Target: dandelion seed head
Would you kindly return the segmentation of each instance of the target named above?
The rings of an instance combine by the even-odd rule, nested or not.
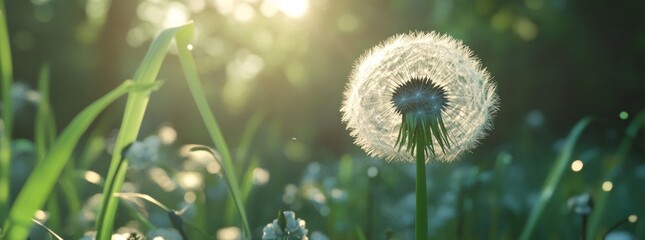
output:
[[[342,118],[356,143],[371,156],[392,161],[415,161],[407,146],[397,147],[397,138],[403,121],[401,114],[415,110],[418,116],[440,115],[444,123],[451,147],[446,149],[435,140],[430,147],[436,149],[442,149],[426,156],[426,160],[452,161],[463,153],[473,149],[491,128],[491,122],[498,105],[498,97],[490,76],[470,50],[462,42],[442,34],[418,32],[394,36],[366,52],[357,62],[347,84],[341,109]]]

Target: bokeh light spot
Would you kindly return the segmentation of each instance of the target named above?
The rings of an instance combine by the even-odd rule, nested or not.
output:
[[[255,17],[255,9],[248,4],[239,4],[235,9],[233,13],[233,18],[238,21],[241,22],[248,22],[252,21]]]
[[[184,194],[184,200],[185,202],[191,204],[189,203],[194,203],[197,197],[195,193],[191,191],[189,191]]]
[[[581,171],[584,165],[584,163],[580,160],[576,160],[572,162],[571,167],[572,171],[577,172]]]
[[[538,33],[538,29],[537,25],[527,18],[523,17],[518,19],[517,19],[514,24],[514,29],[517,35],[524,40],[528,41],[532,40],[536,38]]]
[[[376,167],[372,166],[368,168],[367,173],[368,177],[373,178],[377,176],[379,171],[378,170]]]
[[[307,0],[277,0],[277,6],[279,10],[289,17],[294,18],[299,18],[305,15],[309,7],[309,1]]]
[[[634,214],[628,216],[628,220],[630,223],[634,223],[638,220],[638,216]]]
[[[511,22],[513,17],[512,13],[509,9],[505,8],[503,8],[496,12],[491,19],[491,25],[494,30],[501,31],[505,31],[511,24]]]
[[[97,19],[104,18],[106,15],[108,10],[107,6],[109,2],[108,1],[98,0],[89,0],[88,2],[87,0],[85,11],[88,17],[93,19]]]
[[[172,144],[176,139],[177,135],[177,134],[176,130],[172,127],[168,125],[164,125],[159,129],[158,136],[162,143],[166,145]]]
[[[253,183],[256,185],[263,185],[267,183],[269,181],[270,177],[270,173],[266,170],[262,168],[255,168],[253,171]]]
[[[619,114],[619,118],[622,120],[626,120],[629,116],[629,114],[625,111],[621,111]]]
[[[605,181],[602,185],[602,190],[606,192],[608,192],[612,190],[613,188],[613,183],[610,181]]]
[[[224,15],[228,15],[234,11],[235,5],[235,1],[233,0],[214,0],[213,2],[217,11],[221,14]]]
[[[206,167],[208,172],[211,174],[216,174],[220,172],[221,168],[220,164],[216,162],[209,162]]]
[[[167,7],[166,10],[165,18],[162,25],[164,28],[175,27],[179,26],[186,23],[189,19],[189,11],[185,5],[179,2],[170,2]]]
[[[241,239],[241,233],[239,228],[235,227],[226,227],[228,228],[223,228],[218,230],[217,233],[217,239],[222,240],[234,240]]]
[[[98,184],[100,182],[101,178],[101,177],[98,173],[91,171],[86,171],[84,175],[85,180],[89,182],[94,184]]]
[[[166,192],[170,192],[176,189],[176,185],[163,169],[156,167],[149,169],[148,174],[149,177],[161,188]]]
[[[41,222],[43,222],[47,220],[48,219],[48,215],[45,211],[39,210],[35,212],[34,217],[37,220]]]
[[[203,182],[203,178],[201,174],[199,172],[187,171],[183,171],[185,172],[181,172],[177,173],[178,181],[179,184],[182,188],[190,190],[197,189],[201,188]]]

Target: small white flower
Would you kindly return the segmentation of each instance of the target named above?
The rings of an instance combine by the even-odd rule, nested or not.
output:
[[[341,110],[342,118],[356,143],[371,156],[392,160],[414,161],[413,153],[418,139],[425,139],[421,146],[426,153],[426,160],[452,161],[464,152],[474,148],[490,128],[493,115],[497,111],[498,99],[494,86],[489,75],[481,66],[470,50],[459,41],[448,36],[433,33],[413,33],[394,36],[370,50],[357,62],[345,91]]]
[[[131,144],[127,150],[125,154],[130,163],[132,167],[137,168],[142,168],[150,163],[157,161],[159,158],[159,153],[161,144],[161,140],[156,136],[150,136],[142,141],[136,141]]]
[[[279,223],[279,219],[275,219],[272,223],[267,224],[263,229],[263,233],[262,240],[275,240],[279,239],[292,240],[308,240],[307,235],[308,231],[305,227],[306,224],[304,220],[298,219],[295,218],[295,213],[291,211],[283,211],[285,221],[284,232]]]
[[[157,228],[150,231],[146,234],[146,238],[152,240],[183,240],[183,239],[178,231],[172,228]]]

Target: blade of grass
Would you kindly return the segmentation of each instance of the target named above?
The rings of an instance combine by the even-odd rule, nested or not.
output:
[[[241,189],[242,203],[245,204],[248,202],[248,198],[253,186],[253,172],[255,168],[259,165],[257,156],[253,156],[251,159],[249,164],[245,172],[241,173],[242,174]],[[233,198],[229,196],[227,202],[224,216],[227,224],[233,223],[235,219],[236,205]]]
[[[49,132],[48,127],[52,127],[49,124],[51,115],[49,114],[50,110],[49,101],[49,66],[47,65],[42,66],[39,74],[38,83],[38,91],[40,95],[40,99],[37,110],[34,130],[35,134],[34,139],[36,147],[37,164],[43,163],[42,162],[45,158],[47,151],[47,146],[52,143],[51,138],[48,138]]]
[[[571,161],[571,156],[575,145],[579,137],[585,128],[588,126],[592,119],[589,117],[585,117],[576,124],[570,132],[561,151],[556,159],[552,168],[549,173],[548,177],[545,181],[543,189],[538,199],[529,216],[529,218],[522,232],[520,239],[525,240],[529,239],[545,207],[551,198],[557,187],[558,186],[564,172]]]
[[[132,89],[134,85],[132,81],[127,81],[91,104],[75,117],[51,148],[42,164],[37,165],[23,187],[9,213],[9,218],[7,218],[4,224],[4,228],[6,232],[5,239],[23,239],[27,238],[32,223],[31,218],[38,209],[42,208],[60,174],[70,157],[79,139],[99,113],[115,100],[125,94]]]
[[[46,156],[48,146],[53,142],[48,137],[49,117],[49,71],[49,66],[45,64],[41,67],[38,78],[38,91],[40,95],[40,100],[38,104],[34,129],[34,140],[36,148],[36,165],[42,164]],[[61,220],[62,218],[58,198],[58,194],[55,190],[48,199],[46,204],[46,208],[49,213],[49,217],[48,221],[50,228],[61,230]]]
[[[13,123],[13,111],[11,95],[11,91],[13,80],[12,64],[10,44],[7,25],[6,22],[4,0],[0,0],[0,78],[2,82],[2,98],[3,104],[2,109],[2,137],[0,140],[0,221],[6,219],[9,207],[10,189],[11,148],[11,139]]]
[[[188,49],[188,46],[193,37],[194,29],[191,24],[191,27],[183,29],[179,32],[176,39],[180,62],[185,73],[189,88],[204,122],[207,128],[211,138],[216,148],[221,154],[223,167],[231,195],[234,200],[241,218],[244,232],[243,239],[251,239],[251,233],[244,207],[243,200],[241,192],[233,163],[232,157],[218,124],[209,106],[202,90],[203,88],[200,82],[195,62],[192,55]]]
[[[139,92],[133,92],[129,94],[124,114],[115,145],[115,150],[112,156],[109,169],[106,178],[105,186],[112,186],[110,187],[104,187],[99,213],[97,217],[97,233],[96,238],[99,240],[110,240],[113,229],[114,219],[118,206],[118,199],[112,195],[120,190],[124,180],[127,167],[127,160],[120,169],[119,164],[121,157],[121,150],[128,144],[136,140],[142,122],[149,98],[149,93]],[[148,84],[154,82],[170,44],[177,31],[184,28],[192,26],[192,22],[182,26],[164,30],[151,44],[143,60],[134,75],[133,81],[136,83]]]
[[[627,127],[625,137],[622,139],[614,158],[611,158],[613,161],[610,166],[606,168],[604,179],[604,181],[611,181],[613,182],[616,177],[618,171],[614,169],[621,166],[633,144],[636,136],[641,129],[645,124],[645,111],[641,111],[637,115]],[[600,223],[603,218],[611,191],[607,192],[599,189],[594,199],[594,207],[589,219],[589,224],[587,230],[588,239],[596,239],[596,235],[599,233],[600,227]]]
[[[49,99],[49,77],[50,69],[48,65],[42,65],[38,79],[38,91],[40,95],[40,99],[36,115],[34,136],[37,156],[37,164],[41,164],[45,159],[48,148],[54,143],[56,130],[55,122]],[[58,186],[62,192],[54,191],[48,199],[47,208],[50,217],[48,221],[50,228],[60,230],[62,230],[64,216],[60,209],[58,194],[62,193],[67,201],[62,201],[67,204],[67,216],[73,218],[77,216],[81,206],[77,189],[74,184],[74,176],[70,174],[74,170],[73,161],[68,161],[63,174],[61,176]],[[70,232],[74,233],[74,225],[70,225]]]
[[[262,112],[256,112],[249,120],[244,128],[241,139],[236,152],[235,156],[238,161],[244,161],[244,164],[238,164],[237,169],[239,174],[243,174],[247,166],[247,159],[251,151],[250,147],[256,134],[264,119],[265,114]]]

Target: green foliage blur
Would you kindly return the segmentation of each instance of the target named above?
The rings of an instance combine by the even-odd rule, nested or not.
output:
[[[492,132],[474,152],[453,163],[429,163],[430,236],[440,239],[517,239],[569,130],[586,115],[596,119],[577,143],[573,156],[586,164],[581,172],[567,170],[533,235],[537,239],[580,239],[582,218],[567,207],[567,200],[586,192],[596,197],[608,175],[616,176],[597,236],[632,213],[645,219],[645,193],[640,185],[645,179],[645,143],[642,130],[637,131],[628,154],[619,160],[616,153],[625,136],[625,129],[645,106],[643,73],[645,53],[645,1],[524,0],[520,1],[395,0],[353,1],[313,0],[90,0],[68,1],[5,1],[15,78],[25,93],[37,88],[38,71],[44,63],[51,66],[50,97],[58,128],[63,129],[80,110],[132,76],[152,40],[161,30],[193,20],[197,29],[193,50],[209,102],[237,159],[242,185],[246,180],[247,212],[254,236],[262,236],[262,227],[277,217],[278,210],[292,210],[307,223],[307,228],[333,239],[356,239],[362,234],[368,239],[410,239],[414,226],[414,165],[370,158],[354,145],[339,117],[342,93],[354,63],[366,50],[392,35],[414,31],[438,31],[462,40],[474,51],[494,78],[502,102]],[[178,59],[172,47],[159,75],[165,85],[152,94],[138,140],[160,135],[160,129],[176,131],[176,139],[162,145],[158,165],[129,171],[129,190],[149,195],[174,210],[188,206],[184,218],[212,237],[222,228],[239,225],[220,175],[212,169],[189,167],[181,149],[187,144],[209,145],[209,138],[186,84]],[[80,201],[87,206],[101,187],[81,181],[88,170],[104,177],[125,101],[121,101],[110,108],[92,128],[95,134],[84,137],[75,156]],[[14,164],[12,194],[18,191],[34,164],[33,146],[35,102],[17,101],[14,134]],[[137,202],[122,205],[116,226],[151,228],[145,224],[130,224],[145,218],[156,227],[173,226],[153,204]],[[74,227],[64,227],[85,217],[68,216],[72,209],[62,208],[59,227],[49,226],[62,236],[77,237],[93,229],[91,221]],[[645,238],[645,223],[621,224],[615,231],[628,233],[634,239]],[[181,178],[199,172],[200,186],[182,187]],[[163,172],[177,187],[166,187],[154,176]]]

